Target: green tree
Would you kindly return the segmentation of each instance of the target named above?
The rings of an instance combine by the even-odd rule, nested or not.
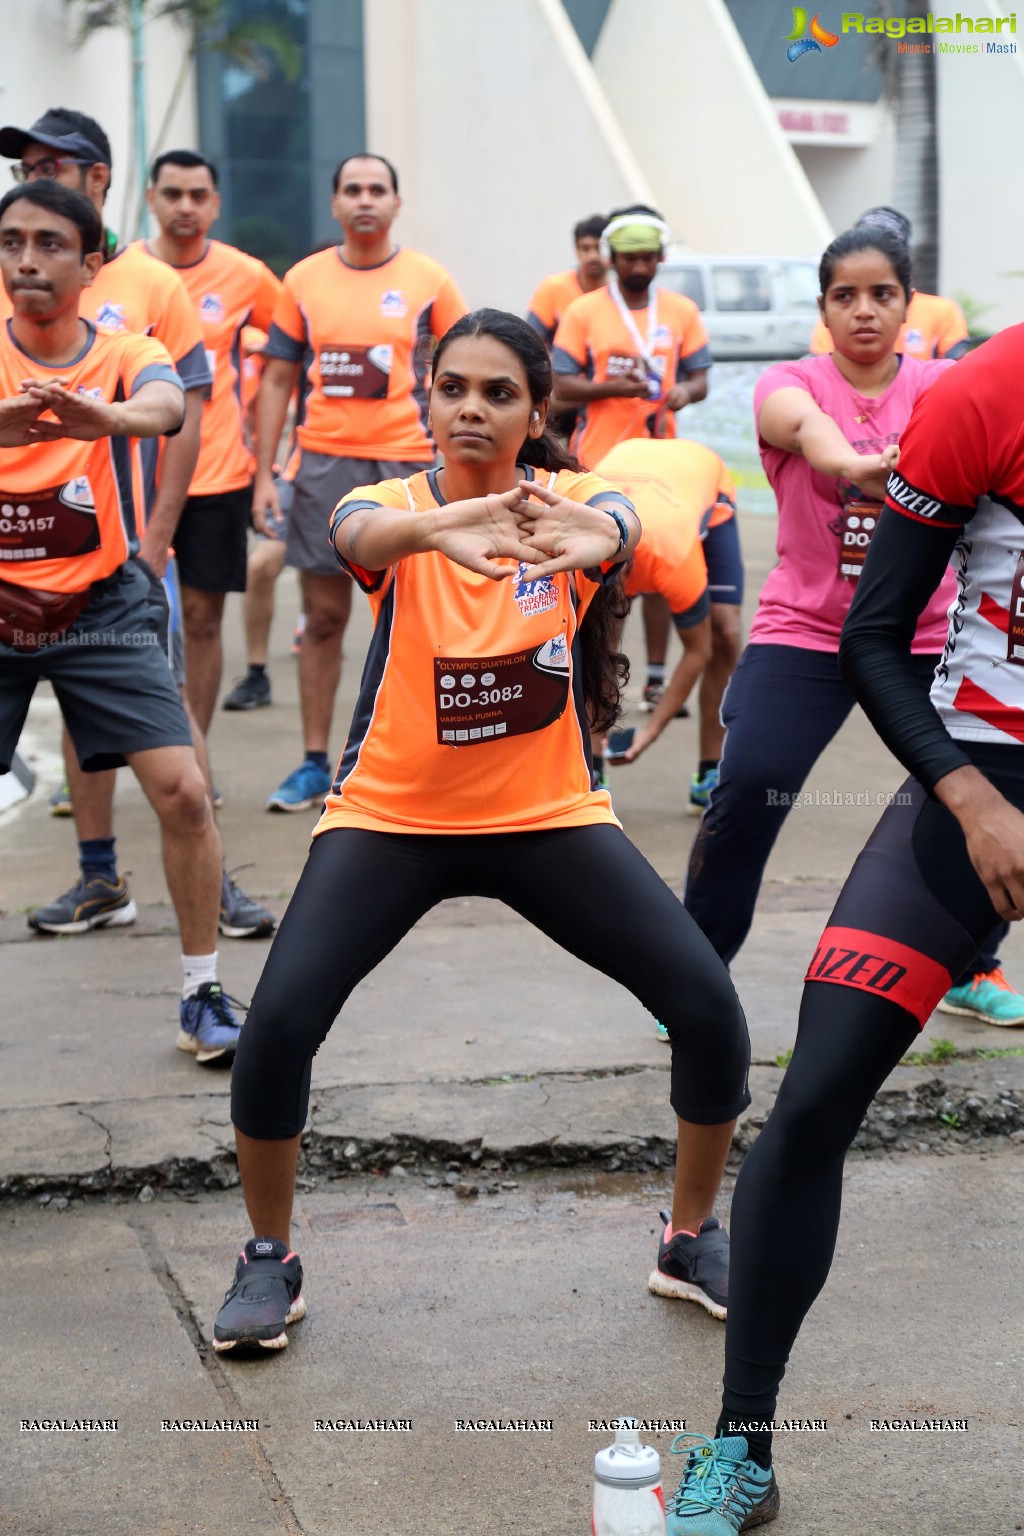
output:
[[[76,24],[76,42],[80,43],[97,32],[112,28],[128,33],[132,43],[132,141],[128,180],[132,191],[129,216],[130,234],[140,233],[145,207],[144,192],[149,161],[162,150],[167,131],[199,51],[215,51],[260,83],[269,80],[276,67],[290,84],[297,79],[301,68],[301,51],[290,33],[272,21],[253,20],[229,21],[227,0],[63,0]],[[151,145],[146,140],[144,79],[145,29],[149,21],[168,17],[185,32],[186,45],[160,126]]]

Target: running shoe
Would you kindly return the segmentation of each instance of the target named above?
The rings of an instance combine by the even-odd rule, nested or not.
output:
[[[233,878],[233,870],[223,872],[219,922],[219,930],[225,936],[231,938],[265,937],[271,934],[276,926],[276,919],[266,908],[244,893]]]
[[[319,806],[329,791],[333,781],[333,773],[331,769],[322,770],[313,762],[306,760],[284,780],[277,790],[268,798],[267,809],[285,812],[300,812]]]
[[[724,1320],[727,1314],[729,1265],[729,1238],[719,1219],[711,1215],[702,1222],[695,1237],[679,1232],[666,1241],[664,1234],[660,1239],[657,1265],[649,1277],[649,1289],[657,1295],[696,1302],[717,1319]],[[670,1213],[664,1210],[659,1213],[667,1231],[671,1221]]]
[[[103,876],[94,875],[87,878],[82,874],[76,884],[50,905],[30,911],[27,919],[29,927],[40,933],[59,934],[78,934],[99,927],[128,926],[136,921],[137,909],[123,876],[112,882]]]
[[[293,656],[297,656],[301,654],[303,636],[305,632],[306,620],[305,614],[301,614],[296,624],[293,634],[291,646],[291,652]]]
[[[661,1021],[656,1021],[656,1031],[657,1039],[663,1043],[670,1043],[670,1038],[668,1030]]]
[[[254,1238],[247,1242],[237,1261],[234,1282],[227,1292],[214,1324],[213,1348],[220,1353],[240,1346],[279,1351],[287,1346],[286,1324],[301,1320],[307,1312],[301,1293],[303,1273],[300,1257],[278,1239]]]
[[[224,699],[222,705],[223,709],[231,711],[245,711],[272,705],[271,682],[268,674],[264,671],[260,673],[250,672],[236,681],[234,686]]]
[[[200,1065],[227,1065],[233,1060],[241,1027],[232,1010],[232,1005],[240,1009],[244,1006],[238,1000],[229,997],[218,982],[202,983],[195,995],[180,1002],[180,1030],[177,1042],[177,1048],[195,1055]]]
[[[224,801],[224,796],[217,786],[213,785],[211,788],[211,802],[215,810],[223,807]]]
[[[689,811],[691,815],[701,815],[707,808],[711,793],[718,784],[719,780],[719,772],[717,767],[707,771],[702,777],[695,773],[691,776],[689,795]]]
[[[69,817],[73,815],[73,810],[68,783],[65,776],[56,791],[51,795],[48,802],[49,814],[55,817]]]
[[[780,1501],[778,1487],[773,1470],[762,1468],[749,1458],[746,1439],[742,1435],[713,1439],[698,1435],[682,1434],[673,1439],[670,1449],[673,1454],[686,1454],[687,1460],[680,1485],[666,1503],[666,1536],[734,1536],[774,1520],[779,1513]]]
[[[644,686],[642,697],[638,707],[641,712],[651,713],[660,701],[664,691],[664,683],[649,683]],[[677,711],[675,717],[680,719],[689,718],[690,710],[684,702]]]
[[[973,1017],[987,1024],[1006,1027],[1024,1025],[1024,997],[1014,989],[1005,977],[1000,967],[989,972],[976,974],[968,983],[950,989],[938,1004],[938,1010],[950,1014]]]

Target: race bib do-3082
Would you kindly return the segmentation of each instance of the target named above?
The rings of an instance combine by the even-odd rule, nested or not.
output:
[[[502,656],[465,658],[434,657],[434,691],[438,744],[455,746],[484,743],[540,730],[556,721],[565,710],[569,691],[568,639],[563,631],[537,647],[527,647]]]

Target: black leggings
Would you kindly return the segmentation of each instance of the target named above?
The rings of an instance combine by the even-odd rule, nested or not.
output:
[[[901,788],[911,803],[890,806],[852,869],[809,970],[803,993],[795,1049],[773,1110],[741,1169],[732,1205],[730,1290],[721,1431],[731,1422],[771,1421],[786,1364],[803,1320],[829,1275],[839,1226],[844,1158],[876,1092],[912,1043],[937,1000],[973,958],[995,923],[995,911],[969,860],[963,835],[954,817],[911,779]],[[963,744],[974,762],[1018,808],[1024,808],[1024,749]],[[746,1436],[764,1456],[770,1450],[770,1434]]]
[[[393,948],[418,919],[444,898],[471,895],[499,898],[574,955],[623,985],[668,1029],[672,1041],[671,1104],[679,1117],[696,1124],[722,1124],[736,1117],[750,1101],[746,1082],[750,1048],[745,1021],[728,973],[682,905],[619,828],[604,824],[554,831],[477,835],[419,835],[336,829],[317,837],[272,947],[240,1036],[232,1077],[232,1120],[244,1134],[261,1139],[287,1139],[302,1131],[308,1108],[312,1059],[352,990]],[[579,1022],[586,1029],[586,1003],[580,999]],[[470,969],[467,980],[478,985],[481,979]]]

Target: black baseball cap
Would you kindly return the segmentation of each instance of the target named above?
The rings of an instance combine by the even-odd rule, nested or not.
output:
[[[109,151],[103,149],[80,130],[69,131],[63,115],[47,112],[28,129],[11,126],[0,128],[0,156],[10,159],[20,159],[29,143],[37,142],[53,149],[59,154],[93,164],[100,163],[110,166],[111,160]]]

